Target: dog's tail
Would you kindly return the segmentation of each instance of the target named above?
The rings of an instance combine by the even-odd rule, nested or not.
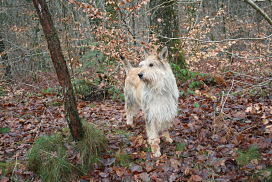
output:
[[[130,72],[129,71],[132,67],[132,66],[128,60],[122,55],[120,55],[120,57],[124,65],[126,73]]]

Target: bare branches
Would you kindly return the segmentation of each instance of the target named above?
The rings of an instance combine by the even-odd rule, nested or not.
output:
[[[244,38],[230,39],[232,38],[228,39],[225,39],[214,41],[198,39],[189,37],[175,37],[177,38],[171,37],[167,37],[162,35],[158,35],[159,37],[171,40],[188,40],[200,42],[205,43],[221,43],[231,41],[242,41],[259,40],[264,40],[269,38],[272,37],[272,34],[270,34],[270,35],[262,37],[255,37],[257,38],[253,37]]]
[[[251,0],[242,0],[244,1],[254,8],[255,10],[261,14],[268,23],[272,26],[272,19],[258,6]]]

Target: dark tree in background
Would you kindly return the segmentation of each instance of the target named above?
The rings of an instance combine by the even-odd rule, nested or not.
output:
[[[150,19],[151,30],[152,30],[159,35],[158,37],[160,41],[161,42],[169,47],[170,55],[170,59],[172,56],[172,60],[182,68],[186,67],[184,55],[178,51],[181,51],[179,50],[174,48],[179,46],[175,45],[180,43],[180,41],[178,40],[171,40],[167,39],[173,37],[179,37],[180,32],[179,28],[178,15],[176,1],[170,0],[151,0],[149,5],[151,10],[151,14]],[[164,37],[168,37],[168,38],[162,38]]]
[[[8,56],[6,52],[5,51],[5,44],[3,39],[1,35],[0,36],[0,54],[2,58],[3,63],[5,66],[5,72],[4,74],[8,82],[9,81],[12,79],[11,71],[11,67],[8,61]]]
[[[57,74],[58,79],[63,91],[64,99],[64,103],[65,115],[72,135],[74,140],[78,140],[82,139],[83,135],[84,135],[81,121],[80,120],[76,105],[76,101],[69,73],[62,51],[57,33],[54,27],[52,19],[45,0],[33,0],[33,2],[45,35],[53,64]]]

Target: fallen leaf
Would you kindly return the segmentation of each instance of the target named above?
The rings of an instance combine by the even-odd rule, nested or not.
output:
[[[189,178],[189,182],[201,182],[202,181],[202,177],[198,175],[193,175]]]

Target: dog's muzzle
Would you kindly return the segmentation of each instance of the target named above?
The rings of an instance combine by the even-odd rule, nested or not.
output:
[[[138,75],[140,79],[143,77],[143,73],[139,73]]]

